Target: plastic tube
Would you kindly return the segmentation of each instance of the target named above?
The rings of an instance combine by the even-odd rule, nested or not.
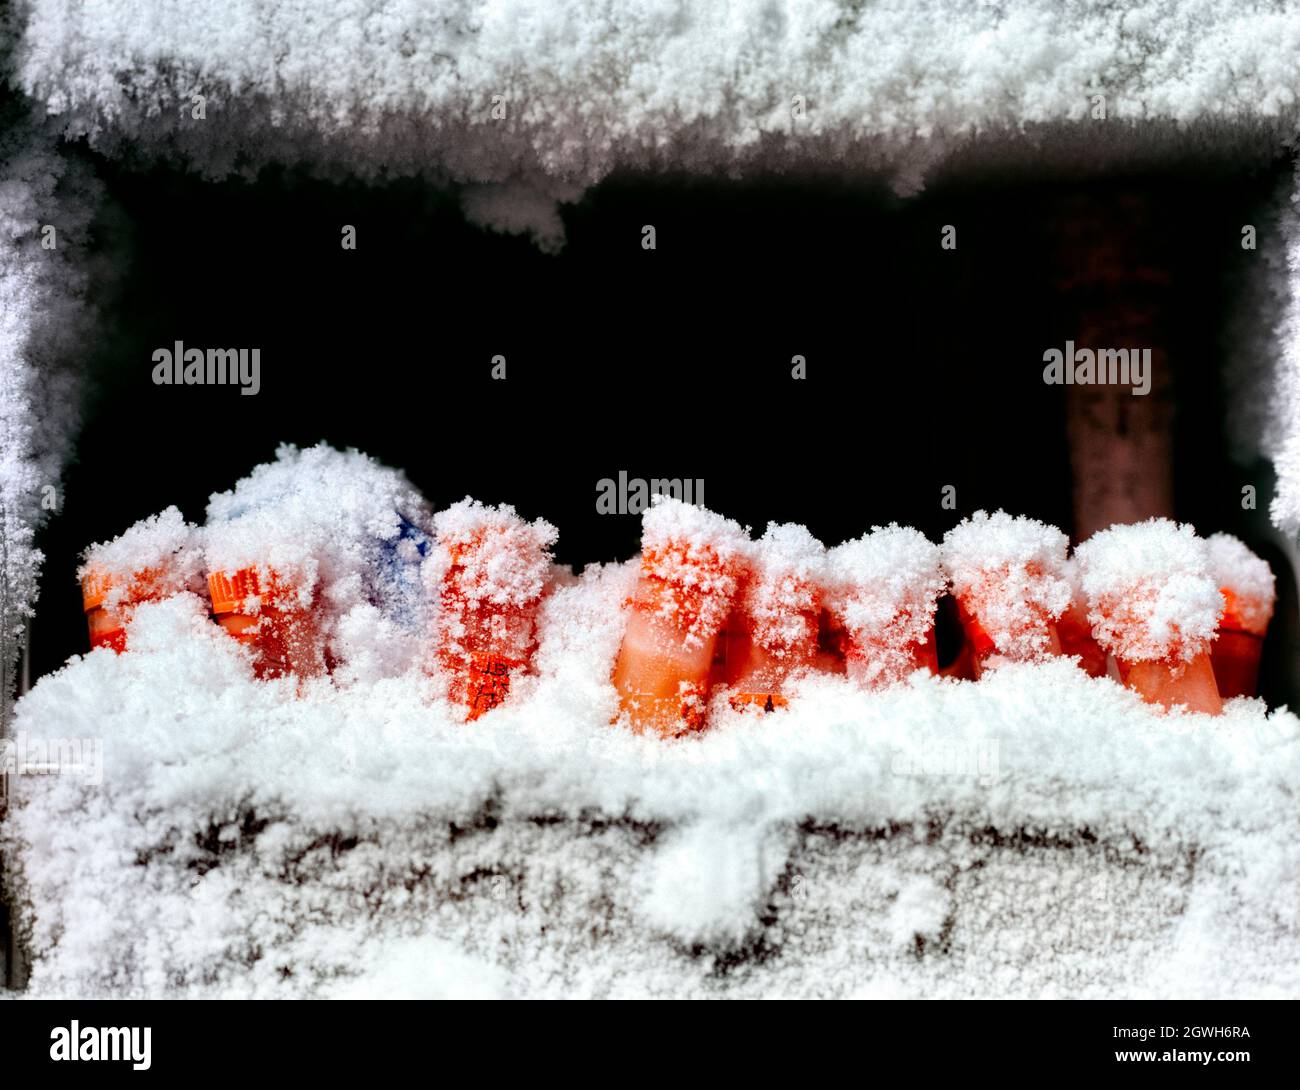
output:
[[[737,710],[771,711],[788,704],[787,683],[797,673],[814,668],[818,660],[824,553],[824,547],[803,526],[772,524],[750,552],[749,576],[740,595],[740,628],[731,632],[728,640],[726,677],[733,690],[729,703]]]
[[[934,620],[938,600],[946,581],[941,565],[939,548],[914,529],[891,525],[830,550],[827,560],[830,609],[845,633],[846,673],[863,688],[878,689],[899,683],[918,670],[938,673]]]
[[[719,634],[734,606],[746,542],[744,532],[734,523],[704,509],[674,500],[660,500],[644,515],[641,567],[636,587],[628,603],[627,624],[611,677],[619,696],[620,713],[636,732],[651,730],[667,738],[705,728],[712,663]]]
[[[1148,702],[1167,708],[1180,705],[1191,711],[1217,715],[1223,709],[1209,653],[1224,603],[1209,569],[1209,550],[1191,527],[1163,519],[1151,519],[1138,524],[1112,527],[1094,535],[1076,549],[1094,635],[1113,660],[1114,676]]]
[[[1070,557],[1065,568],[1072,595],[1070,604],[1056,623],[1061,655],[1077,657],[1082,669],[1092,677],[1101,677],[1107,675],[1107,654],[1093,636],[1091,623],[1088,618],[1087,598],[1083,591],[1077,562]]]
[[[87,619],[91,648],[107,647],[118,653],[126,651],[126,624],[134,607],[144,602],[157,600],[163,597],[163,573],[156,568],[137,572],[115,573],[92,567],[81,576],[83,606]]]
[[[1257,696],[1259,666],[1267,629],[1272,617],[1276,596],[1274,576],[1266,561],[1256,555],[1240,540],[1222,532],[1207,539],[1213,576],[1219,584],[1225,605],[1217,636],[1211,648],[1211,659],[1220,694],[1225,699],[1241,696]]]
[[[119,653],[127,648],[126,628],[137,606],[147,602],[158,601],[189,589],[200,590],[201,555],[194,546],[195,530],[174,506],[138,522],[116,538],[90,547],[78,573],[92,648],[107,647]]]
[[[1068,606],[1072,594],[1065,572],[1068,541],[1061,531],[1031,518],[979,511],[948,532],[943,543],[943,562],[951,577],[960,620],[971,651],[971,669],[977,679],[994,658],[1020,662],[1038,661],[1062,651],[1056,622]]]
[[[551,548],[558,534],[553,526],[542,520],[526,522],[509,506],[491,507],[467,499],[433,517],[437,546],[426,563],[427,578],[431,580],[437,605],[434,636],[436,663],[446,681],[449,700],[464,709],[466,720],[472,722],[504,702],[510,694],[512,679],[529,670],[536,647],[536,618],[552,565]]]
[[[322,674],[325,669],[324,651],[318,623],[313,611],[314,598],[301,587],[300,582],[271,569],[248,567],[229,573],[215,570],[207,576],[213,615],[230,635],[253,650],[255,675],[263,680],[292,674],[305,678]]]

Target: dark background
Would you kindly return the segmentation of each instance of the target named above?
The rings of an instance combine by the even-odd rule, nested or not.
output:
[[[405,471],[436,507],[468,495],[546,517],[560,528],[558,560],[573,565],[631,557],[638,547],[639,517],[596,514],[596,483],[602,478],[703,478],[705,504],[759,530],[769,520],[804,522],[829,545],[895,519],[937,537],[978,507],[1032,515],[1072,530],[1062,388],[1042,383],[1042,351],[1075,335],[1073,311],[1053,287],[1060,265],[1054,218],[1074,192],[1144,194],[1160,212],[1142,238],[1149,257],[1174,269],[1167,351],[1177,367],[1177,515],[1205,533],[1231,529],[1265,552],[1266,491],[1253,522],[1242,523],[1241,485],[1256,478],[1227,462],[1219,371],[1224,321],[1247,261],[1239,235],[1277,183],[1273,173],[1201,163],[1072,183],[1007,175],[939,182],[909,201],[864,184],[614,176],[563,212],[569,241],[560,255],[466,224],[453,197],[411,180],[379,186],[336,185],[269,170],[256,182],[208,182],[172,169],[133,171],[99,159],[95,166],[124,214],[130,261],[95,357],[78,459],[67,474],[64,507],[42,536],[47,561],[31,656],[35,678],[88,646],[74,574],[79,550],[172,503],[200,522],[209,493],[229,488],[282,442],[355,446]],[[153,386],[151,353],[180,339],[189,347],[260,347],[262,392],[249,398],[234,387]],[[1280,662],[1266,671],[1266,694],[1286,695],[1290,679]],[[1296,607],[1287,575],[1281,629],[1288,633]],[[942,225],[958,226],[958,250],[940,249]],[[342,224],[357,226],[357,250],[340,248]],[[790,379],[792,355],[807,357],[807,381]],[[508,380],[490,379],[491,357],[507,357]],[[656,226],[658,249],[641,249],[641,225]],[[940,508],[942,486],[956,486],[957,511]],[[1270,642],[1289,655],[1291,635]]]

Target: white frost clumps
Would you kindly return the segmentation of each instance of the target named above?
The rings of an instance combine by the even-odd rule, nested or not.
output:
[[[430,518],[427,505],[399,470],[388,468],[355,451],[339,451],[323,444],[304,450],[286,444],[278,449],[275,462],[259,465],[232,490],[210,496],[204,545],[209,570],[229,572],[254,565],[299,579],[305,592],[319,579],[326,593],[356,599],[363,577],[376,565],[376,543],[394,544],[401,538],[403,519],[424,528]]]
[[[1034,125],[1033,153],[1096,160],[1168,145],[1198,121],[1216,136],[1229,121],[1266,154],[1293,133],[1294,88],[1300,84],[1300,22],[1286,5],[1200,0],[1191,11],[1171,11],[1165,0],[1129,0],[1120,14],[1107,5],[1034,0],[949,5],[936,35],[933,6],[923,0],[870,3],[749,0],[717,9],[629,0],[550,0],[542,5],[463,0],[455,4],[370,3],[293,0],[122,0],[73,5],[64,0],[19,0],[13,84],[77,137],[111,152],[126,142],[137,152],[167,156],[211,174],[254,172],[270,162],[306,163],[326,175],[348,172],[371,178],[422,173],[437,182],[464,186],[468,215],[503,230],[530,230],[548,247],[557,242],[555,205],[618,169],[656,169],[668,164],[711,173],[836,166],[848,173],[887,173],[901,192],[922,186],[926,172],[985,135],[996,154]],[[1093,94],[1104,92],[1107,123],[1092,121]],[[192,117],[196,94],[207,97],[204,120]]]
[[[1123,661],[1190,661],[1206,650],[1216,633],[1224,602],[1211,571],[1210,549],[1191,527],[1158,517],[1139,524],[1116,526],[1096,534],[1075,550],[1090,605],[1089,618],[1097,643]]]
[[[758,926],[757,917],[763,898],[788,854],[789,844],[765,845],[766,838],[745,825],[734,826],[706,819],[669,837],[659,846],[633,883],[640,900],[640,917],[654,930],[668,934],[683,944],[710,943],[726,946],[741,941]]]
[[[154,574],[156,586],[166,594],[187,590],[200,594],[204,592],[203,558],[200,533],[197,527],[187,522],[176,507],[170,506],[160,513],[143,519],[111,541],[95,545],[86,550],[84,562],[77,573],[80,578],[93,573],[107,574],[113,580],[105,601],[110,605],[129,585],[128,576],[148,572]]]
[[[1229,591],[1233,597],[1233,606],[1237,621],[1248,631],[1263,635],[1273,614],[1276,597],[1275,578],[1267,562],[1252,552],[1240,539],[1225,533],[1217,533],[1207,539],[1211,573],[1221,589]]]
[[[1013,517],[1002,511],[990,515],[980,510],[948,532],[943,541],[943,562],[952,580],[954,597],[976,618],[1000,655],[1023,661],[1032,661],[1050,653],[1050,637],[1046,622],[1056,620],[1069,606],[1072,594],[1065,568],[1069,541],[1060,530],[1025,516]]]
[[[456,567],[455,592],[469,603],[496,606],[524,606],[540,598],[551,568],[551,549],[558,537],[558,530],[546,520],[523,521],[511,505],[489,506],[468,497],[433,516],[433,528],[441,549],[433,553],[425,564],[426,576],[440,576],[452,567],[452,557],[464,549],[474,549],[473,565]]]
[[[941,566],[941,549],[916,530],[892,524],[886,527],[876,527],[868,534],[833,548],[828,555],[828,604],[853,638],[854,652],[863,654],[866,681],[897,678],[911,669],[913,648],[927,639],[937,604],[948,580]]]
[[[356,977],[348,978],[328,993],[330,998],[350,1000],[488,1000],[509,998],[506,974],[486,960],[468,956],[453,944],[430,935],[414,938],[366,943],[366,935],[358,935],[355,948],[361,973]]]
[[[207,571],[233,572],[246,567],[276,573],[296,586],[302,608],[314,608],[328,644],[344,661],[371,666],[385,662],[392,671],[419,656],[428,625],[428,605],[419,583],[420,543],[426,542],[431,515],[426,502],[401,473],[354,450],[340,451],[321,443],[303,451],[291,445],[280,446],[274,462],[259,465],[233,489],[210,496],[202,539]]]
[[[211,495],[207,510],[210,531],[206,545],[209,561],[216,569],[235,569],[252,564],[282,562],[292,567],[303,567],[311,556],[321,561],[323,570],[346,567],[352,570],[369,558],[360,552],[361,543],[376,540],[395,541],[401,532],[401,517],[428,524],[428,505],[400,471],[382,465],[355,450],[339,451],[323,443],[302,451],[289,444],[278,448],[275,461],[258,466],[232,490]]]

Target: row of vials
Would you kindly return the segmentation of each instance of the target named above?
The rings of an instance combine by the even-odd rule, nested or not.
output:
[[[976,512],[935,544],[916,530],[891,524],[828,550],[799,524],[771,525],[757,540],[731,520],[693,505],[667,499],[646,511],[636,585],[623,608],[625,627],[611,673],[623,720],[635,730],[675,736],[705,729],[712,700],[721,688],[732,708],[764,713],[786,706],[808,672],[839,673],[867,692],[898,685],[918,670],[973,682],[998,664],[1072,655],[1089,675],[1110,677],[1153,703],[1217,715],[1225,698],[1255,694],[1261,649],[1276,598],[1269,565],[1230,535],[1201,539],[1191,527],[1159,519],[1100,532],[1070,552],[1065,534],[1034,519]],[[538,613],[557,576],[550,552],[557,535],[548,523],[466,500],[416,526],[401,515],[385,530],[374,554],[383,577],[418,585],[429,629],[427,672],[443,680],[447,697],[472,721],[509,698],[512,678],[532,670],[538,643]],[[249,650],[258,678],[323,676],[333,669],[319,571],[313,564],[268,560],[217,568],[181,547],[123,549],[122,540],[88,550],[80,576],[92,647],[127,650],[127,624],[138,605],[201,587],[208,597],[212,619]],[[959,654],[941,669],[934,640],[936,613],[945,594],[952,597],[963,635]]]

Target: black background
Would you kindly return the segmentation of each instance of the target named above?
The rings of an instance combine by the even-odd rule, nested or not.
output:
[[[85,1085],[192,1076],[197,1066],[222,1081],[253,1076],[369,1083],[377,1077],[416,1072],[427,1080],[457,1069],[524,1083],[541,1071],[562,1074],[610,1070],[609,1039],[622,1042],[634,1014],[625,1003],[581,1010],[583,1032],[572,1034],[572,1016],[530,1005],[524,1018],[516,1006],[347,1002],[281,1004],[205,1001],[11,1003],[5,1016],[6,1068],[25,1086],[63,1075]],[[652,1051],[630,1040],[620,1054],[631,1053],[642,1076],[680,1077],[686,1051],[691,1074],[743,1083],[806,1079],[809,1071],[847,1070],[870,1076],[886,1071],[914,1070],[963,1084],[1042,1074],[1065,1067],[1112,1078],[1125,1067],[1133,1078],[1197,1082],[1197,1073],[1219,1085],[1246,1085],[1292,1072],[1294,1064],[1294,1005],[1256,1001],[1044,1003],[1030,1000],[993,1003],[931,1002],[922,1005],[878,1001],[850,1012],[857,1025],[828,1033],[826,1015],[781,1002],[744,1006],[749,1029],[744,1043],[724,1048],[672,1048],[683,1030]],[[69,1027],[73,1018],[82,1026],[151,1026],[151,1071],[135,1072],[126,1064],[49,1061],[51,1029]],[[1166,1027],[1245,1027],[1252,1036],[1139,1040],[1115,1037],[1115,1028]],[[1248,1052],[1251,1059],[1234,1062],[1117,1062],[1116,1051]]]
[[[1177,163],[1167,171],[1071,182],[1020,173],[939,182],[907,201],[871,185],[772,178],[739,182],[615,175],[563,212],[569,243],[559,256],[465,223],[454,198],[415,181],[337,185],[270,170],[256,182],[211,182],[173,169],[130,170],[100,159],[95,166],[124,215],[102,229],[130,254],[119,294],[108,305],[76,461],[67,474],[63,508],[41,537],[48,559],[33,637],[34,678],[87,648],[74,572],[80,550],[173,503],[200,522],[209,493],[229,488],[282,442],[355,446],[405,471],[436,507],[468,495],[546,517],[559,527],[558,559],[572,565],[626,558],[638,549],[639,517],[596,514],[597,481],[618,476],[704,479],[704,503],[759,530],[768,520],[804,522],[829,545],[895,519],[936,537],[978,507],[1029,514],[1072,530],[1062,388],[1042,383],[1042,351],[1075,335],[1072,310],[1056,295],[1056,214],[1073,192],[1145,194],[1159,210],[1144,255],[1176,270],[1167,350],[1177,364],[1176,513],[1205,533],[1232,529],[1281,564],[1262,541],[1268,494],[1252,522],[1243,522],[1240,487],[1259,478],[1226,460],[1220,368],[1224,320],[1251,255],[1240,250],[1240,231],[1274,189],[1277,172],[1244,173],[1221,163]],[[180,339],[189,347],[261,348],[261,393],[243,397],[236,388],[154,386],[151,353]],[[1294,594],[1284,572],[1284,599],[1265,677],[1265,696],[1288,697]],[[958,249],[940,249],[942,225],[958,227]],[[490,379],[492,355],[507,357],[507,381]],[[789,377],[794,354],[807,357],[807,381]],[[340,248],[342,225],[357,227],[357,250]],[[657,250],[641,249],[642,225],[657,227]],[[942,486],[956,486],[957,510],[940,508]]]

